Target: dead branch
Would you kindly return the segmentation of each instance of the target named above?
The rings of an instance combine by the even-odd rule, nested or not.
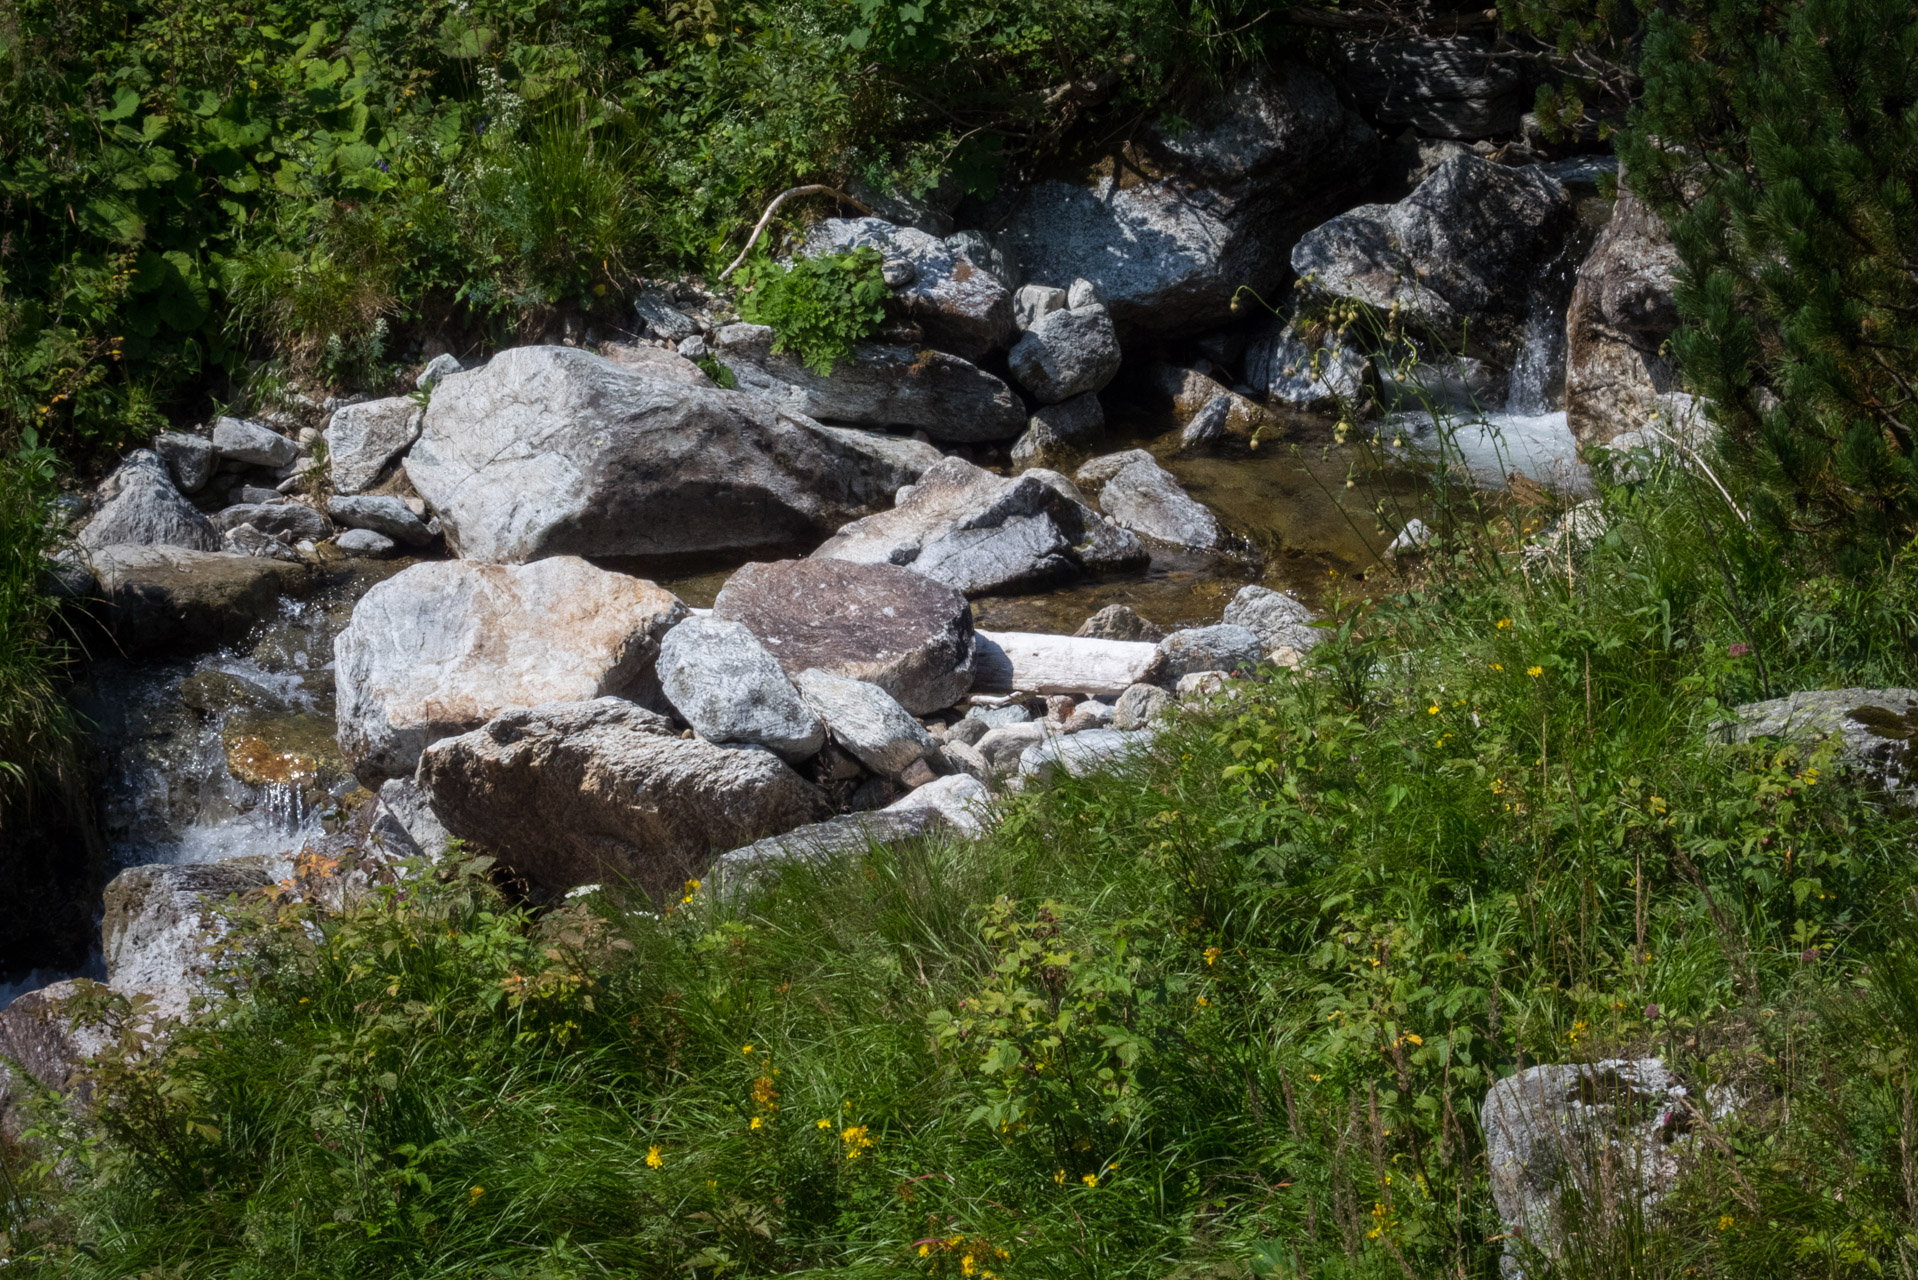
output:
[[[790,198],[811,195],[828,195],[866,215],[872,212],[869,206],[832,187],[821,184],[810,184],[787,189],[776,196],[769,204],[753,229],[740,253],[717,278],[722,281],[742,264],[780,206]]]

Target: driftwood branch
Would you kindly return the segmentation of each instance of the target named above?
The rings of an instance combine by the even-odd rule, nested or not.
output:
[[[872,212],[869,206],[832,187],[820,184],[811,184],[788,189],[780,193],[769,203],[738,256],[718,277],[722,281],[741,265],[781,205],[790,198],[811,195],[829,195],[867,215]]]

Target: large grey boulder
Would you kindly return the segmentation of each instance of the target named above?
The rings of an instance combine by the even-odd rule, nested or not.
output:
[[[1039,408],[1029,421],[1027,430],[1014,445],[1010,457],[1015,472],[1037,467],[1055,468],[1071,464],[1104,442],[1105,415],[1097,394],[1088,392]]]
[[[1053,404],[1103,389],[1117,374],[1122,360],[1117,335],[1106,307],[1091,305],[1075,309],[1052,311],[1039,319],[1021,335],[1009,354],[1009,366],[1015,378],[1042,404]]]
[[[165,546],[110,545],[92,551],[88,558],[106,607],[105,618],[123,647],[141,653],[198,652],[241,641],[260,623],[277,612],[282,598],[305,589],[309,580],[305,566],[274,559]]]
[[[1516,133],[1526,104],[1525,76],[1513,60],[1496,56],[1491,41],[1482,37],[1462,35],[1436,39],[1392,38],[1359,42],[1349,47],[1345,82],[1361,112],[1396,132],[1408,125],[1432,137],[1469,140]]]
[[[1678,267],[1677,252],[1660,217],[1646,204],[1621,185],[1612,217],[1580,268],[1566,316],[1565,406],[1569,428],[1580,443],[1605,443],[1622,434],[1642,428],[1660,409],[1659,396],[1678,390],[1678,372],[1663,347],[1678,325],[1674,292]]]
[[[864,247],[876,249],[890,262],[905,262],[912,268],[910,283],[895,286],[888,308],[920,325],[930,346],[973,361],[1007,342],[1013,331],[1013,302],[1011,292],[984,263],[974,261],[963,239],[941,240],[920,230],[870,218],[824,220],[810,227],[798,253],[812,257]]]
[[[687,614],[679,599],[650,582],[602,570],[574,557],[556,557],[517,567],[457,561],[416,564],[372,587],[355,607],[351,623],[335,640],[338,738],[344,758],[367,785],[411,773],[427,744],[467,731],[510,708],[612,695],[655,696],[658,690],[655,668],[661,638]]]
[[[1313,626],[1317,616],[1304,603],[1291,594],[1249,584],[1241,589],[1226,607],[1222,619],[1224,623],[1248,628],[1257,634],[1262,647],[1268,655],[1287,648],[1302,655],[1316,645],[1325,633]]]
[[[1781,698],[1737,706],[1732,719],[1716,726],[1724,740],[1742,744],[1768,738],[1803,744],[1834,740],[1836,767],[1855,772],[1882,785],[1903,800],[1918,802],[1918,759],[1911,746],[1918,733],[1918,690],[1903,688],[1854,688],[1802,691]]]
[[[795,680],[802,696],[824,722],[834,740],[874,773],[887,778],[897,778],[915,763],[932,754],[937,745],[921,724],[886,691],[876,685],[815,669],[801,672]]]
[[[610,697],[509,711],[470,733],[438,741],[423,754],[417,778],[447,832],[497,855],[503,865],[548,891],[616,881],[629,881],[657,897],[677,896],[686,880],[703,877],[714,855],[826,817],[824,796],[771,752],[760,748],[726,747],[680,736],[671,722],[630,702]]]
[[[1101,510],[1110,520],[1131,531],[1174,546],[1203,551],[1221,548],[1226,535],[1211,512],[1187,495],[1174,477],[1143,450],[1135,449],[1094,459],[1082,466],[1073,478],[1096,495]]]
[[[653,556],[782,546],[819,537],[846,519],[879,507],[938,458],[930,446],[828,428],[743,393],[682,384],[621,367],[597,355],[567,347],[521,347],[499,353],[483,369],[452,375],[437,387],[404,471],[440,519],[450,546],[468,558],[516,563],[551,555]]]
[[[912,713],[923,715],[953,705],[972,687],[975,638],[970,606],[961,591],[921,574],[886,563],[858,563],[832,558],[748,564],[731,575],[715,599],[712,617],[743,623],[791,677],[811,668],[875,685]]]
[[[299,449],[295,442],[259,422],[222,416],[216,421],[212,435],[212,443],[220,458],[257,466],[279,469],[290,467],[299,456]]]
[[[94,551],[113,545],[174,546],[205,552],[218,551],[221,531],[178,492],[160,455],[150,450],[136,450],[99,486],[100,507],[77,539],[85,550]]]
[[[409,449],[420,434],[425,409],[411,397],[393,397],[344,406],[334,412],[324,433],[332,486],[337,494],[357,494],[374,485],[392,462]],[[447,356],[437,357],[420,376],[426,388],[434,388],[448,377],[459,373],[458,362]]]
[[[1322,296],[1356,299],[1384,311],[1394,311],[1416,331],[1451,350],[1512,363],[1521,347],[1533,291],[1543,264],[1562,250],[1574,225],[1573,205],[1562,185],[1533,168],[1510,168],[1463,151],[1445,160],[1412,194],[1396,204],[1361,205],[1315,228],[1300,239],[1291,256],[1294,271]]]
[[[262,859],[255,857],[200,864],[166,864],[139,866],[120,873],[106,887],[102,902],[101,943],[110,987],[124,995],[145,994],[153,998],[157,1015],[171,1017],[184,1015],[194,997],[205,993],[212,966],[206,953],[207,943],[225,931],[214,909],[231,899],[261,889],[272,883]]]
[[[1568,1196],[1581,1204],[1583,1221],[1603,1232],[1652,1211],[1674,1183],[1691,1148],[1698,1105],[1663,1062],[1656,1058],[1537,1066],[1495,1082],[1481,1107],[1487,1170],[1496,1208],[1509,1236],[1501,1268],[1507,1280],[1523,1280],[1530,1257],[1549,1264],[1564,1255],[1574,1224],[1566,1210]]]
[[[690,617],[677,624],[662,640],[657,669],[664,694],[675,710],[704,740],[721,744],[762,746],[793,762],[815,755],[825,742],[825,727],[775,660],[743,624],[710,617]]]
[[[790,414],[863,426],[922,429],[933,438],[960,444],[1013,439],[1025,418],[1021,400],[1003,380],[956,355],[899,344],[869,342],[857,344],[851,360],[838,362],[827,376],[816,373],[791,352],[774,352],[774,331],[763,325],[733,324],[720,329],[714,337],[715,355],[735,373],[741,389],[774,402]]]
[[[34,1105],[44,1090],[67,1099],[85,1077],[82,1071],[90,1059],[110,1049],[114,1039],[107,1028],[91,1024],[75,1025],[67,1010],[67,1000],[77,993],[79,980],[67,979],[21,995],[0,1011],[0,1135],[17,1142],[39,1119]]]
[[[812,554],[817,558],[905,566],[969,595],[1039,589],[1091,572],[1136,566],[1146,558],[1137,541],[1033,471],[1013,479],[1000,478],[959,458],[947,458],[926,472],[901,503],[892,510],[848,524]]]
[[[1249,673],[1265,659],[1265,651],[1260,635],[1247,626],[1222,623],[1205,627],[1185,629],[1171,633],[1159,644],[1164,660],[1158,677],[1168,684],[1190,674],[1206,672]]]
[[[154,439],[154,449],[165,462],[175,483],[182,493],[197,493],[212,476],[219,457],[210,439],[201,436],[176,432],[163,432]]]
[[[433,541],[434,535],[424,522],[399,498],[386,495],[345,495],[331,497],[327,503],[327,514],[339,525],[355,530],[369,530],[412,546],[421,546]]]
[[[1343,206],[1371,173],[1377,135],[1341,102],[1329,81],[1304,64],[1287,64],[1242,81],[1195,113],[1183,129],[1164,123],[1153,129],[1147,145],[1162,175],[1137,182],[1138,170],[1100,176],[1089,185],[1053,180],[1039,182],[1020,194],[1006,233],[1030,283],[1065,288],[1081,277],[1093,284],[1120,330],[1189,333],[1230,323],[1232,297],[1242,285],[1270,293],[1287,275],[1286,252],[1300,231]]]

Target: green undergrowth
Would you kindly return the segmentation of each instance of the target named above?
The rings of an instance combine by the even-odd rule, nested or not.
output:
[[[1491,1080],[1527,1064],[1658,1053],[1733,1112],[1695,1125],[1682,1181],[1652,1216],[1620,1189],[1582,1206],[1587,1225],[1555,1274],[1623,1277],[1907,1275],[1914,1262],[1911,1059],[1918,1033],[1911,813],[1838,774],[1825,748],[1721,743],[1727,706],[1771,689],[1909,681],[1914,590],[1903,566],[1865,586],[1745,574],[1731,599],[1694,506],[1658,482],[1607,495],[1610,530],[1574,570],[1524,576],[1509,557],[1477,570],[1441,548],[1400,594],[1346,607],[1305,673],[1274,672],[1164,733],[1149,763],[1021,795],[988,839],[926,841],[784,876],[742,900],[696,885],[665,907],[610,891],[540,912],[513,905],[486,882],[484,860],[384,891],[340,917],[275,900],[236,907],[235,971],[217,1010],[155,1052],[144,1012],[98,990],[82,1006],[120,1031],[82,1115],[51,1109],[10,1173],[9,1273],[83,1277],[706,1277],[771,1275],[1493,1277],[1505,1242],[1489,1194],[1477,1109]],[[1735,526],[1712,533],[1728,557],[1740,553]]]

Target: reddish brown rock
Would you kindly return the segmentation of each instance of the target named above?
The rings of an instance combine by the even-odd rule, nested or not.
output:
[[[879,686],[912,713],[921,715],[953,705],[972,685],[974,636],[970,607],[961,591],[909,570],[887,564],[821,559],[748,564],[733,575],[716,598],[714,617],[743,623],[791,676],[812,668]]]

